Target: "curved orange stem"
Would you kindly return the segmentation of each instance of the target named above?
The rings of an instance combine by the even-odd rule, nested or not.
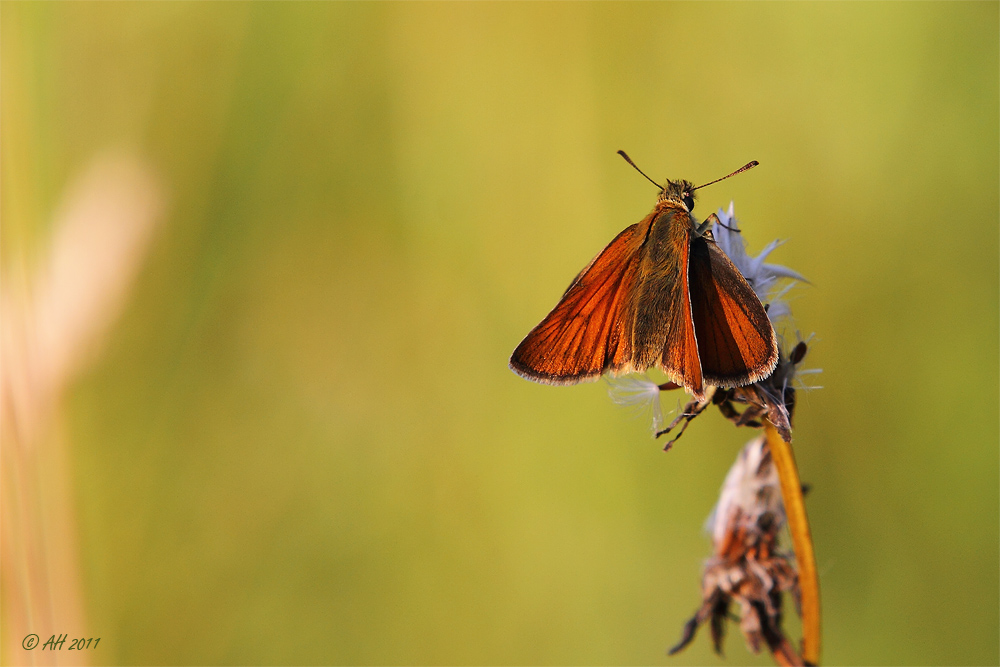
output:
[[[801,483],[791,445],[785,442],[771,423],[765,420],[765,436],[778,472],[789,530],[791,534],[799,575],[802,621],[802,657],[807,664],[818,665],[820,652],[820,612],[819,589],[814,550],[804,503]]]

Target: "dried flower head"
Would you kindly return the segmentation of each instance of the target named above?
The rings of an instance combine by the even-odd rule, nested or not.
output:
[[[701,624],[709,623],[716,652],[721,655],[726,623],[731,605],[736,604],[743,634],[749,649],[756,654],[765,644],[780,665],[801,665],[805,663],[782,631],[782,594],[791,591],[798,607],[798,577],[792,559],[777,550],[778,535],[785,518],[777,472],[772,463],[770,452],[763,436],[746,443],[724,481],[718,502],[709,520],[713,543],[713,556],[706,562],[702,582],[703,604],[684,628],[680,642],[668,652],[672,655],[689,645]]]

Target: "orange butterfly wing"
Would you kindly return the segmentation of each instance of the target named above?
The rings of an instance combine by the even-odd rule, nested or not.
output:
[[[723,387],[742,386],[756,382],[769,376],[777,365],[778,355],[776,337],[764,307],[742,274],[709,235],[691,243],[689,274],[689,288],[693,321],[699,349],[703,375],[706,382]]]
[[[635,286],[639,278],[642,250],[652,219],[652,214],[644,221],[626,228],[574,279],[555,308],[525,337],[512,354],[509,365],[518,374],[528,379],[549,384],[572,384],[597,378],[605,372],[629,372],[632,368],[633,355],[632,340],[636,309]]]
[[[659,203],[654,211],[655,216],[643,260],[641,283],[638,287],[637,306],[634,340],[636,370],[643,371],[654,365],[661,369],[675,383],[688,389],[698,396],[702,395],[702,372],[691,313],[691,304],[688,291],[689,277],[688,267],[693,222],[687,210],[669,201]]]

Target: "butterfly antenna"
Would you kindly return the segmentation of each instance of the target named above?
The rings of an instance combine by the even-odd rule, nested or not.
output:
[[[691,189],[691,192],[719,182],[741,173],[759,165],[758,161],[754,160],[728,175],[705,184]]]
[[[658,184],[641,170],[629,157],[623,150],[619,150],[616,152],[620,155],[635,169],[648,180],[661,190],[664,188]],[[744,167],[744,169],[749,168],[749,167]]]

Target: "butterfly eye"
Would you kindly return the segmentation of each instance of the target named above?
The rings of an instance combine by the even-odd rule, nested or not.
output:
[[[694,196],[690,193],[683,193],[683,202],[687,208],[689,212],[693,210],[694,204]]]

